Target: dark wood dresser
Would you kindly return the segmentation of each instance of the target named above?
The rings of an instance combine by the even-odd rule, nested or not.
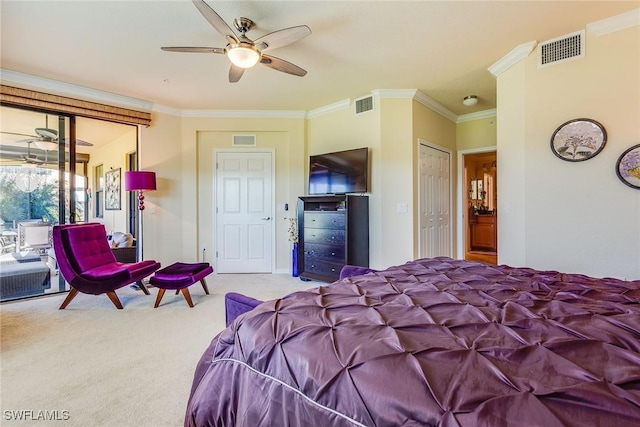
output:
[[[298,264],[301,280],[316,280],[330,282],[338,280],[340,271],[345,264],[369,267],[369,233],[368,196],[346,195],[335,196],[311,196],[299,197],[297,214],[298,222]]]

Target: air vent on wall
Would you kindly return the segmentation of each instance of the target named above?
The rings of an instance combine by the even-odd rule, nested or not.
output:
[[[363,98],[357,99],[355,101],[355,114],[359,114],[373,110],[373,96],[368,96]]]
[[[256,146],[256,135],[233,135],[232,145],[235,146]]]
[[[540,43],[538,46],[538,66],[542,67],[584,57],[585,55],[585,31],[582,30],[577,32],[573,33]]]

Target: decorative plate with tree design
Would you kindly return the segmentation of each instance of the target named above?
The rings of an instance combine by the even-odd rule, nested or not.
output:
[[[607,136],[605,129],[601,124],[591,119],[581,118],[568,121],[558,127],[553,134],[551,140],[551,151],[558,157],[563,160],[573,162],[585,161],[595,156],[600,153],[606,144]]]
[[[623,183],[635,189],[640,189],[640,144],[631,147],[621,154],[616,164],[616,173]]]

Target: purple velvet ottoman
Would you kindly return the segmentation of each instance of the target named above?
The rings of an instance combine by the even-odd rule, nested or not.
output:
[[[190,286],[198,281],[200,281],[206,294],[209,294],[208,287],[204,278],[213,272],[213,268],[207,263],[185,263],[177,262],[158,271],[150,278],[150,282],[153,286],[158,288],[158,292],[154,307],[158,307],[164,294],[167,289],[176,290],[176,294],[181,291],[190,308],[193,304],[188,288]]]

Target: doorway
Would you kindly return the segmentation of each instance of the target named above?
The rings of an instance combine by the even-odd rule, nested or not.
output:
[[[496,150],[463,154],[462,159],[463,168],[462,173],[463,219],[464,259],[484,262],[493,265],[497,264],[497,228],[498,224],[497,205],[497,195],[498,191],[497,178],[497,157]]]

